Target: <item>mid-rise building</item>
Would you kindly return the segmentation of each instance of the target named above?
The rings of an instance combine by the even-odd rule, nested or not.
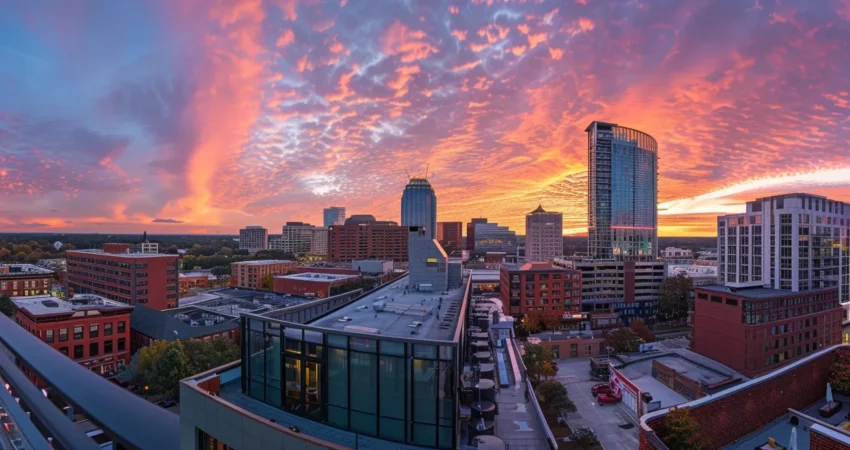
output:
[[[284,260],[256,260],[231,263],[231,286],[252,289],[258,289],[262,288],[263,278],[269,276],[282,275],[295,272],[298,264],[294,261]]]
[[[581,271],[556,266],[551,262],[544,262],[532,263],[521,264],[506,263],[501,265],[500,272],[500,292],[504,314],[516,317],[520,317],[529,312],[534,311],[563,314],[571,318],[574,314],[580,317],[582,300],[582,275]]]
[[[241,249],[247,249],[251,254],[261,250],[265,250],[269,248],[268,243],[268,230],[260,226],[247,226],[246,228],[240,230],[239,247]]]
[[[371,215],[353,215],[345,221],[344,225],[334,225],[329,227],[328,260],[332,262],[351,261],[365,259],[371,259],[392,260],[398,262],[407,262],[408,256],[407,241],[409,228],[405,226],[399,226],[396,222],[388,221],[378,221]]]
[[[580,270],[582,274],[582,312],[595,314],[604,313],[614,313],[618,319],[627,326],[633,318],[637,318],[649,325],[653,325],[659,312],[659,305],[661,286],[665,276],[665,265],[662,261],[602,260],[575,258],[555,259],[554,264],[560,267]]]
[[[129,305],[143,304],[158,310],[176,307],[179,295],[178,268],[178,255],[142,253],[130,253],[130,244],[103,244],[103,250],[75,250],[67,251],[67,270],[66,281],[69,295],[80,294],[94,294]]]
[[[360,280],[360,275],[313,272],[308,271],[292,274],[275,276],[273,282],[273,292],[281,294],[286,294],[304,296],[310,298],[324,298],[335,295],[346,290],[353,290]]]
[[[462,234],[463,222],[437,222],[437,239],[445,250],[449,253],[462,249]]]
[[[758,286],[740,287],[711,285],[695,287],[696,298],[693,319],[693,351],[720,362],[747,376],[754,377],[809,355],[820,349],[841,343],[842,308],[839,304],[837,288],[794,292]]]
[[[667,247],[661,251],[661,258],[669,264],[688,264],[694,261],[693,251],[689,249],[685,249],[674,247]]]
[[[424,226],[432,238],[436,238],[437,228],[437,198],[434,190],[426,178],[411,178],[404,190],[401,201],[401,226]]]
[[[187,293],[192,289],[200,289],[207,288],[213,282],[217,280],[217,277],[208,271],[193,271],[191,272],[180,272],[178,278],[179,288],[181,295]]]
[[[718,217],[717,240],[719,279],[721,283],[730,284],[757,282],[775,289],[798,291],[836,287],[840,301],[846,311],[850,310],[850,205],[820,196],[801,193],[795,193],[762,198],[747,203],[745,213]]]
[[[323,256],[327,256],[328,252],[328,244],[329,232],[327,227],[313,227],[312,233],[310,251],[311,255]]]
[[[475,250],[475,228],[476,224],[484,224],[488,222],[488,219],[484,218],[472,218],[468,224],[467,222],[466,248],[467,251],[474,252]]]
[[[538,208],[526,215],[525,254],[525,262],[544,262],[551,261],[563,255],[563,215],[558,212],[546,212],[540,204]]]
[[[130,315],[133,310],[133,306],[88,294],[78,294],[66,300],[44,295],[29,297],[17,297],[12,300],[17,307],[16,320],[18,324],[53,348],[94,372],[104,375],[114,374],[123,369],[130,361]]]
[[[311,248],[314,226],[303,222],[287,222],[282,228],[281,240],[276,244],[274,249],[283,251],[288,253],[297,254],[309,253]]]
[[[54,271],[44,268],[29,264],[5,264],[0,266],[0,295],[6,294],[11,297],[15,297],[45,295],[51,293]]]
[[[345,207],[341,207],[331,206],[323,210],[323,227],[326,228],[332,225],[342,225],[346,218],[346,211]]]
[[[151,253],[155,254],[159,253],[159,244],[155,242],[143,241],[133,246],[133,251],[140,253]]]
[[[503,252],[510,255],[516,255],[518,244],[516,233],[505,226],[501,226],[496,223],[475,223],[473,233],[474,241],[474,253]]]
[[[657,144],[654,138],[643,132],[609,123],[593,121],[585,130],[588,134],[588,251],[590,257],[605,259],[627,259],[650,260],[655,259],[657,252],[657,179],[658,175],[657,160]]]
[[[428,291],[443,292],[450,288],[457,287],[460,281],[461,263],[450,264],[448,256],[437,240],[432,238],[425,227],[411,227],[409,230],[408,244],[409,264],[408,268],[410,289],[421,291]]]

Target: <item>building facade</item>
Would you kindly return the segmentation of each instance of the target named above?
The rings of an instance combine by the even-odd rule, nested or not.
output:
[[[505,226],[500,226],[496,223],[476,223],[474,226],[473,238],[474,237],[474,253],[501,252],[512,255],[516,255],[518,243],[516,233]]]
[[[311,243],[309,252],[313,255],[322,256],[327,256],[328,252],[328,241],[329,233],[327,227],[314,227],[312,231]]]
[[[475,228],[476,224],[486,224],[489,220],[485,218],[472,218],[469,223],[467,223],[466,247],[466,249],[473,253],[475,250]]]
[[[262,281],[264,277],[269,276],[282,275],[295,272],[298,264],[294,261],[284,260],[256,260],[254,261],[246,261],[231,263],[231,282],[232,286],[250,289],[260,289],[262,286]]]
[[[749,377],[758,376],[813,353],[820,349],[841,343],[842,308],[839,304],[837,287],[803,292],[794,292],[756,286],[738,288],[718,285],[695,287],[695,310],[693,316],[694,336],[692,350],[724,364]]]
[[[661,257],[666,263],[683,264],[688,264],[694,261],[693,250],[673,247],[667,247],[661,251]]]
[[[359,285],[360,275],[313,272],[308,271],[295,274],[275,276],[273,282],[273,291],[276,293],[303,296],[310,298],[325,298],[339,293],[347,286]]]
[[[282,233],[280,243],[278,249],[288,253],[297,254],[301,254],[310,252],[312,241],[314,226],[303,222],[287,222],[282,228]]]
[[[95,295],[79,294],[65,300],[44,295],[25,298],[17,298],[13,300],[17,308],[16,319],[17,323],[53,348],[98,374],[107,375],[116,373],[128,364],[130,359],[130,317],[133,307]]]
[[[582,274],[582,312],[598,314],[603,313],[612,313],[627,326],[633,318],[637,318],[650,326],[657,321],[661,287],[666,273],[664,263],[659,261],[641,261],[601,260],[574,258],[572,259],[558,259],[553,262],[556,266],[580,270]]]
[[[353,215],[345,221],[344,225],[336,225],[329,227],[328,248],[328,260],[333,262],[350,261],[365,259],[371,259],[392,260],[398,262],[407,262],[408,256],[407,247],[408,227],[399,225],[391,221],[376,221],[373,215]]]
[[[260,226],[247,226],[246,228],[240,230],[239,247],[241,249],[246,249],[251,253],[255,253],[258,251],[268,249],[268,230]]]
[[[422,291],[430,291],[443,292],[448,288],[448,257],[444,250],[436,240],[432,238],[426,227],[412,226],[409,229],[408,244],[409,266],[409,282],[410,288]]]
[[[0,266],[0,295],[6,294],[11,297],[45,295],[51,293],[54,271],[29,264],[5,264]]]
[[[500,270],[500,292],[504,314],[516,317],[520,317],[531,311],[565,314],[571,316],[581,314],[582,295],[581,297],[582,275],[579,270],[561,268],[550,263],[502,264]]]
[[[547,262],[563,256],[563,214],[556,212],[547,212],[539,204],[538,208],[526,215],[525,256],[525,262]]]
[[[178,277],[179,289],[181,295],[186,294],[192,289],[200,289],[207,288],[210,284],[211,281],[217,280],[217,277],[206,271],[198,271],[194,272],[181,272]]]
[[[462,236],[463,222],[437,222],[437,239],[448,254],[456,250],[462,250]]]
[[[401,201],[401,226],[425,226],[432,239],[436,238],[437,228],[437,198],[434,190],[426,178],[411,178],[404,190]]]
[[[67,267],[66,282],[69,296],[76,294],[94,294],[129,305],[144,304],[152,308],[161,310],[176,307],[179,295],[178,268],[178,255],[129,253],[130,244],[104,244],[104,250],[76,250],[66,251]]]
[[[332,225],[342,225],[346,218],[346,211],[345,207],[341,207],[331,206],[323,210],[323,226],[326,230],[326,228]]]
[[[649,260],[654,259],[657,253],[657,142],[650,136],[642,132],[608,123],[594,121],[585,130],[588,134],[588,252],[591,257],[606,259],[626,259]]]
[[[845,203],[810,194],[795,193],[757,199],[747,203],[745,213],[718,217],[717,242],[719,277],[720,283],[729,284],[759,282],[763,285],[777,289],[796,291],[834,287],[838,289],[839,300],[846,311],[850,310],[850,206]]]

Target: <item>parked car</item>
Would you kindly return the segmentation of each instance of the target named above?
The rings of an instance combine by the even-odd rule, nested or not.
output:
[[[177,401],[173,399],[166,399],[157,403],[157,405],[163,408],[169,408],[177,405]]]
[[[600,407],[604,404],[609,403],[613,404],[617,403],[621,400],[621,396],[610,393],[601,394],[597,397]]]
[[[612,392],[611,391],[611,386],[607,383],[600,383],[592,386],[591,391],[592,395],[597,396],[595,395]]]

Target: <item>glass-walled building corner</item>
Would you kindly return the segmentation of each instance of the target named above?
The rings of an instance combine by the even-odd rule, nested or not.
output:
[[[459,330],[449,342],[353,332],[288,322],[264,316],[246,314],[242,316],[243,345],[242,392],[257,400],[297,415],[342,429],[382,439],[416,446],[453,449],[457,447],[458,381],[462,370],[461,361],[464,330]],[[457,327],[464,328],[464,320],[459,319]],[[464,307],[469,288],[467,284],[464,296]]]

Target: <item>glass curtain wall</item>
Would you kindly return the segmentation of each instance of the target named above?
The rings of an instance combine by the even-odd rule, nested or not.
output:
[[[291,328],[282,328],[279,323],[243,318],[243,329],[245,333],[243,376],[243,391],[255,399],[289,412],[337,427],[387,440],[440,448],[454,448],[455,440],[454,423],[456,407],[457,362],[455,345],[434,345],[374,339]]]

